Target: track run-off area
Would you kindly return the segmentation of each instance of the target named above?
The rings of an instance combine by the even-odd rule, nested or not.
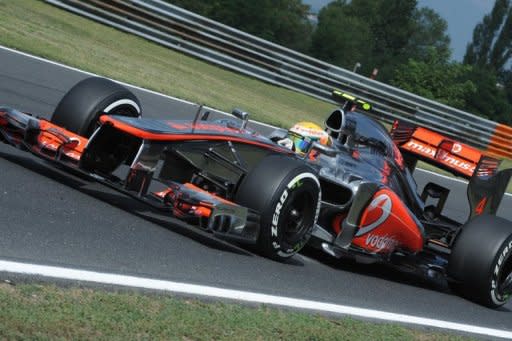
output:
[[[452,294],[444,283],[431,282],[397,272],[378,265],[364,265],[334,260],[307,250],[284,264],[269,260],[227,243],[216,240],[172,218],[161,217],[121,194],[64,173],[27,154],[1,143],[0,148],[0,279],[18,276],[48,280],[80,281],[95,284],[135,287],[153,290],[162,290],[185,295],[271,304],[328,313],[415,324],[482,335],[488,337],[512,338],[512,303],[496,311],[485,308]],[[39,58],[0,47],[0,105],[10,106],[48,118],[59,100],[70,87],[90,74]],[[154,118],[188,118],[196,112],[196,105],[147,90],[131,87],[143,104],[143,116]],[[446,210],[453,219],[464,220],[468,212],[465,182],[417,169],[415,176],[420,189],[429,181],[435,181],[451,189]],[[512,221],[512,197],[506,194],[498,214]],[[258,130],[267,131],[272,127],[253,124]],[[238,107],[235,98],[232,107]]]

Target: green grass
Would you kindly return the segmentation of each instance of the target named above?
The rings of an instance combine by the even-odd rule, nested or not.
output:
[[[428,331],[419,331],[402,326],[392,324],[363,322],[349,318],[341,319],[329,318],[318,315],[273,308],[266,306],[248,307],[235,304],[205,302],[199,300],[152,294],[141,295],[130,291],[115,292],[76,288],[61,288],[51,285],[14,285],[0,284],[0,339],[13,340],[78,340],[82,339],[107,340],[297,340],[466,340],[470,338],[450,334]]]
[[[24,51],[101,75],[113,78],[177,97],[210,106],[228,112],[235,107],[241,107],[252,114],[252,118],[272,124],[288,127],[291,122],[306,119],[322,123],[326,115],[334,106],[326,102],[228,71],[149,42],[143,39],[88,20],[58,9],[40,1],[32,0],[0,0],[0,13],[4,14],[0,23],[0,44]]]

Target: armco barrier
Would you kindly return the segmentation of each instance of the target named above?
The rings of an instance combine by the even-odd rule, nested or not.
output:
[[[504,157],[512,158],[512,128],[497,123],[390,86],[267,41],[169,4],[161,0],[46,0],[47,2],[89,18],[140,36],[165,46],[235,71],[324,100],[333,102],[330,96],[332,88],[339,88],[373,104],[374,110],[369,113],[382,120],[389,122],[398,119],[425,126],[445,135],[485,150],[492,154]]]

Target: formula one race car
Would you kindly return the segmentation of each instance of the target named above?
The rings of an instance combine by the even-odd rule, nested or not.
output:
[[[336,90],[332,94],[344,104],[326,119],[325,128],[333,140],[331,147],[313,142],[303,159],[318,168],[322,192],[320,216],[310,244],[337,258],[350,257],[365,263],[378,262],[389,264],[403,271],[410,271],[431,277],[443,276],[454,291],[476,302],[491,307],[498,307],[506,303],[512,294],[512,223],[495,215],[512,173],[512,169],[498,171],[499,160],[484,155],[476,149],[443,136],[427,129],[403,122],[395,122],[390,133],[379,123],[356,109],[372,110],[371,104]],[[419,196],[412,174],[419,159],[469,179],[467,191],[471,213],[466,222],[457,222],[441,214],[450,190],[434,183],[428,183]]]
[[[209,113],[198,110],[193,120],[185,121],[142,119],[139,101],[128,89],[110,80],[93,77],[77,83],[59,102],[50,120],[41,118],[6,107],[0,107],[0,140],[36,155],[61,168],[106,185],[162,211],[212,233],[218,237],[242,243],[254,244],[257,251],[268,257],[279,260],[289,258],[301,249],[309,238],[317,218],[320,201],[320,184],[315,171],[288,149],[278,146],[269,139],[247,130],[248,115],[236,109],[233,114],[242,122],[237,127],[227,123],[207,121]]]

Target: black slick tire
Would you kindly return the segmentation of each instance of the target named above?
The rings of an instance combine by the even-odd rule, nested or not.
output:
[[[508,290],[504,290],[506,286],[506,281],[512,280],[512,223],[502,218],[490,215],[478,216],[467,223],[457,237],[451,253],[447,271],[450,279],[449,283],[454,291],[470,300],[491,308],[497,308],[503,305],[509,300],[511,295],[509,282]]]
[[[114,115],[119,115],[137,117],[141,114],[140,103],[136,96],[125,87],[108,79],[97,77],[91,77],[83,80],[78,83],[69,90],[59,102],[51,118],[51,122],[77,134],[86,137],[90,137],[97,125],[100,114],[104,113]]]
[[[235,202],[239,204],[260,212],[260,232],[256,246],[259,253],[271,259],[282,261],[291,257],[299,251],[309,240],[313,228],[318,218],[321,192],[319,181],[314,170],[302,161],[283,155],[272,155],[266,157],[247,174],[242,181],[237,191]]]

